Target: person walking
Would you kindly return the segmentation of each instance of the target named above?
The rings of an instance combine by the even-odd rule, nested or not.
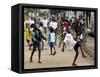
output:
[[[55,55],[56,53],[55,47],[56,37],[55,33],[53,29],[53,28],[50,27],[50,31],[48,39],[48,43],[50,47],[50,51],[51,51],[50,55]],[[52,49],[54,49],[54,54],[52,50]]]
[[[46,40],[46,38],[42,33],[37,27],[36,24],[32,24],[32,25],[34,29],[32,33],[32,37],[33,45],[33,49],[31,53],[30,60],[30,62],[32,62],[32,58],[34,54],[34,53],[36,50],[37,47],[38,49],[38,63],[43,63],[40,61],[41,57],[41,44],[40,44],[42,40],[42,39]]]

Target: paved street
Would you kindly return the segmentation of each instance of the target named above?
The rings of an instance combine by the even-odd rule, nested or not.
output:
[[[35,52],[33,56],[33,62],[32,63],[29,62],[30,59],[30,56],[32,51],[28,49],[28,47],[26,46],[26,43],[25,43],[25,52],[24,52],[24,67],[25,69],[34,69],[35,68],[69,67],[69,66],[72,66],[72,63],[75,55],[75,51],[73,50],[72,51],[69,51],[69,47],[68,46],[66,47],[65,52],[63,52],[61,51],[61,47],[60,48],[58,46],[56,46],[56,51],[58,52],[56,54],[55,56],[50,55],[50,50],[48,45],[47,42],[44,42],[45,43],[44,50],[42,50],[42,53],[41,53],[42,55],[41,55],[41,61],[42,61],[42,64],[38,64],[38,53],[37,53],[38,51]],[[85,65],[94,65],[94,61],[93,58],[90,58],[90,56],[89,55],[85,53],[87,55],[87,58],[82,58],[80,50],[79,51],[80,53],[77,60],[76,63],[78,66],[85,66]],[[89,41],[87,43],[90,43],[90,45],[88,44],[88,46],[90,46],[90,48],[94,46],[92,43],[93,42],[93,38],[88,36],[89,38],[88,39]],[[59,39],[57,40],[57,45],[58,45],[58,41],[59,41]],[[90,46],[91,44],[92,46]],[[91,39],[92,39],[92,40]]]

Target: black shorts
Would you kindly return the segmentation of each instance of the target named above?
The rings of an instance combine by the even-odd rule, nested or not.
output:
[[[33,51],[36,51],[36,48],[41,49],[41,44],[37,43],[38,42],[33,42]]]
[[[77,42],[74,47],[74,50],[77,51],[78,51],[78,49],[80,46],[80,42]]]

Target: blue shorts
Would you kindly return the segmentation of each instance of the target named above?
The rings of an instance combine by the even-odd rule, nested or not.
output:
[[[54,48],[55,46],[55,42],[51,42],[50,41],[49,46]]]

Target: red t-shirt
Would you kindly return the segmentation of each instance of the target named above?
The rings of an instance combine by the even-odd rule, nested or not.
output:
[[[66,27],[70,24],[68,22],[64,21],[64,27]]]

